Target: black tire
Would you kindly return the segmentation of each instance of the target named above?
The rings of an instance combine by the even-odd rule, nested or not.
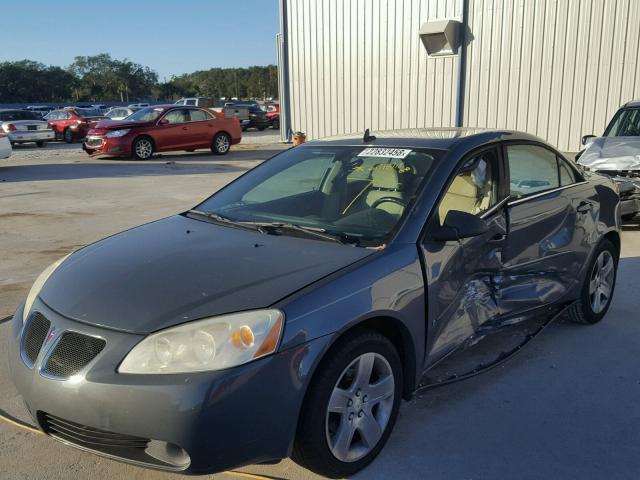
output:
[[[228,153],[230,149],[231,143],[231,139],[229,135],[223,132],[220,132],[213,138],[211,146],[211,151],[216,155],[224,155]]]
[[[63,138],[66,143],[70,144],[74,142],[74,137],[73,133],[70,129],[66,129],[63,134]]]
[[[42,148],[46,147],[47,143],[46,141],[39,141],[37,142],[36,143],[37,147]]]
[[[589,264],[581,290],[579,299],[570,307],[567,313],[570,320],[576,323],[589,325],[594,324],[602,320],[610,307],[615,288],[619,253],[611,241],[604,238],[596,248]],[[596,265],[603,252],[608,252],[613,262],[612,280],[609,294],[603,309],[598,312],[594,311],[592,294],[590,292],[591,282],[595,281],[594,274],[596,269]]]
[[[265,127],[258,127],[259,132],[260,131],[263,131],[267,128]]]
[[[280,129],[280,126],[279,119],[275,119],[272,123],[272,128],[278,130]]]
[[[317,370],[307,392],[301,412],[292,454],[292,459],[297,463],[318,474],[333,478],[339,478],[351,476],[372,462],[384,446],[390,435],[397,418],[402,392],[402,367],[399,355],[392,343],[385,337],[373,331],[364,331],[344,339],[331,349]],[[360,458],[349,461],[341,461],[333,454],[329,445],[329,420],[331,415],[328,411],[329,400],[347,368],[359,357],[370,352],[383,357],[393,373],[394,387],[394,397],[387,423],[375,446]],[[360,434],[359,441],[364,438],[356,427],[353,439]],[[343,415],[347,415],[348,408],[355,408],[351,402],[345,409]],[[349,440],[347,445],[351,446],[354,440]]]
[[[241,127],[241,129],[243,132],[247,131],[247,127],[243,127],[245,126]]]
[[[153,141],[148,137],[143,136],[135,139],[133,143],[131,152],[134,159],[141,160],[147,160],[152,157],[154,152],[154,148]]]
[[[631,214],[626,214],[621,216],[621,218],[623,222],[627,222],[631,221],[636,217],[637,213],[633,213]]]

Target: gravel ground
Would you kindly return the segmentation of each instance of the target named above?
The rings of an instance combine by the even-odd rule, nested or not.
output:
[[[470,380],[420,395],[403,406],[391,440],[373,465],[354,478],[361,479],[546,479],[637,479],[640,471],[640,355],[640,325],[637,312],[640,308],[640,224],[625,227],[618,285],[610,313],[602,323],[588,328],[560,322],[551,326],[520,355],[499,368]],[[242,173],[284,148],[273,132],[250,132],[230,154],[222,158],[201,152],[190,154],[165,154],[147,162],[89,159],[76,145],[52,144],[44,149],[18,146],[10,160],[0,162],[0,301],[0,318],[10,314],[25,297],[34,278],[44,267],[78,247],[130,227],[187,209]],[[126,465],[68,448],[50,439],[0,422],[0,478],[25,479],[179,478]],[[241,470],[285,479],[312,479],[317,477],[286,460],[276,465],[250,466]],[[7,377],[6,360],[0,357],[0,408],[24,418],[21,401]],[[5,351],[8,323],[0,324],[0,351]],[[236,478],[226,473],[204,478]]]

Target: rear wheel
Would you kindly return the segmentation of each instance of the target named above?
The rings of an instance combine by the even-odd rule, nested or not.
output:
[[[606,314],[610,306],[615,286],[618,258],[618,253],[615,247],[610,241],[605,239],[597,247],[587,271],[581,292],[580,297],[568,312],[570,319],[576,323],[587,324],[593,324],[599,322]]]
[[[74,139],[73,133],[70,129],[66,129],[63,134],[64,141],[67,143],[73,143]]]
[[[334,478],[350,476],[368,465],[378,454],[386,442],[396,421],[401,396],[402,368],[398,353],[391,342],[386,337],[374,332],[364,332],[343,342],[330,352],[330,356],[319,368],[308,391],[302,410],[292,456],[294,461],[319,474]]]
[[[213,138],[212,145],[211,149],[214,154],[219,155],[223,155],[228,153],[231,144],[231,140],[228,134],[224,133],[219,133]]]
[[[146,160],[150,158],[153,154],[154,149],[152,141],[146,137],[141,137],[134,140],[132,151],[134,158],[141,160]]]
[[[272,128],[274,129],[278,129],[280,128],[279,119],[277,118],[278,119],[274,119],[272,123]]]
[[[37,142],[36,143],[37,147],[42,148],[46,147],[47,143],[46,141],[39,141]]]

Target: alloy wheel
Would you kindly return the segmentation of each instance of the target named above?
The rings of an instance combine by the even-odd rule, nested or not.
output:
[[[225,135],[221,135],[216,138],[215,142],[215,146],[216,150],[220,153],[225,153],[230,147],[230,143],[228,137]]]
[[[605,250],[599,254],[590,276],[589,289],[590,302],[592,311],[596,314],[601,313],[607,306],[610,300],[614,282],[615,266],[613,257],[609,251]]]
[[[135,149],[136,154],[139,158],[143,159],[147,159],[151,156],[153,152],[153,148],[151,142],[146,139],[141,139],[136,142]]]
[[[342,372],[331,394],[327,408],[325,424],[326,437],[330,451],[339,460],[345,462],[354,462],[366,456],[379,442],[389,422],[394,404],[395,388],[395,379],[389,362],[380,354],[371,352],[359,356]]]

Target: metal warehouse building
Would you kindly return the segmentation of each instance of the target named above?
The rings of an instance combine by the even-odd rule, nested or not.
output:
[[[310,139],[337,134],[400,128],[465,126],[517,129],[536,134],[565,151],[579,150],[581,134],[601,134],[612,115],[621,104],[640,96],[640,0],[281,0],[281,32],[278,43],[284,127],[305,132]],[[433,32],[442,34],[435,37],[435,55],[429,55],[422,39]],[[451,50],[447,52],[446,24],[455,26]]]

